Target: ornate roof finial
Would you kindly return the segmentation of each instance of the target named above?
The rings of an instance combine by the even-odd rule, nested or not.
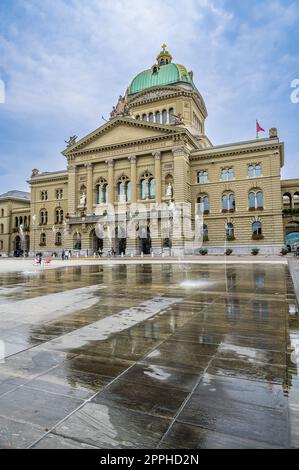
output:
[[[167,44],[165,43],[163,43],[161,47],[162,47],[162,50],[157,57],[157,61],[159,66],[167,65],[171,63],[172,62],[172,58],[171,54],[167,51]]]

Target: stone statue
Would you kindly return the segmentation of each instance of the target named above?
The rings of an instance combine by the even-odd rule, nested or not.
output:
[[[39,170],[35,168],[33,169],[32,170],[32,175],[31,176],[32,178],[38,176],[39,174]]]
[[[67,144],[68,148],[69,147],[74,144],[75,144],[78,137],[75,134],[74,136],[70,136],[69,140],[67,141],[64,142]]]
[[[129,115],[129,109],[125,95],[123,98],[120,94],[116,108],[114,105],[112,111],[110,114],[110,117],[111,119],[117,116],[125,116]]]
[[[180,113],[177,115],[173,115],[174,119],[174,121],[173,125],[180,125],[184,124],[184,121],[182,115]]]
[[[166,189],[166,197],[172,198],[173,194],[173,191],[172,184],[169,182]]]
[[[272,138],[276,138],[278,137],[278,133],[277,128],[271,128],[269,131],[269,137]]]
[[[80,205],[85,206],[86,202],[86,196],[84,192],[83,192],[80,198]]]

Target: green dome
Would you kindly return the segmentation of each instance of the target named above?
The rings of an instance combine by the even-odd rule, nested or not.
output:
[[[182,82],[190,84],[194,89],[194,85],[191,77],[184,66],[178,64],[170,63],[159,67],[158,65],[151,68],[142,72],[135,77],[131,83],[128,90],[128,95],[139,93],[147,89],[154,87],[177,84]]]

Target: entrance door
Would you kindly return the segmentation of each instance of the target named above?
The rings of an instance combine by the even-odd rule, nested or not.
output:
[[[148,227],[144,227],[141,229],[140,248],[142,253],[146,255],[149,255],[151,252],[151,247],[152,243],[151,239],[150,228]]]
[[[97,253],[99,249],[103,250],[104,242],[105,241],[101,238],[98,238],[94,230],[91,235],[92,241],[92,248],[93,252]]]

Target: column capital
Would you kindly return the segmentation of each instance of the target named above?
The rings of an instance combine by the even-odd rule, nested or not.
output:
[[[136,163],[137,159],[137,157],[135,156],[132,156],[128,157],[128,160],[132,163]]]
[[[176,157],[181,157],[179,156],[185,157],[189,157],[190,153],[185,147],[174,147],[172,150],[173,156]]]
[[[75,172],[76,170],[76,165],[71,165],[71,164],[67,166],[68,173],[69,172]]]
[[[152,154],[156,161],[157,160],[161,160],[161,151],[156,151],[152,153]]]
[[[108,166],[109,167],[114,167],[114,160],[112,159],[108,159],[110,160],[106,160],[105,162]]]
[[[84,165],[88,170],[89,168],[89,170],[93,168],[93,163],[87,163]]]

